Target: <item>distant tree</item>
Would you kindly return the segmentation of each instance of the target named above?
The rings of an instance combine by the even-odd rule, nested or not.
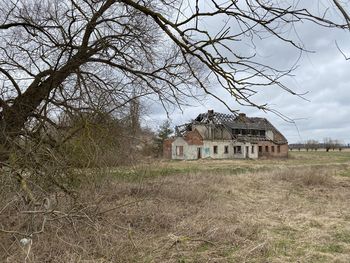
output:
[[[169,120],[165,120],[159,128],[155,139],[156,147],[156,152],[157,156],[161,156],[163,151],[163,144],[166,139],[170,138],[174,131],[171,127],[171,123]]]
[[[331,143],[331,147],[333,151],[337,148],[337,140],[332,140]]]
[[[137,150],[136,147],[140,140],[133,135],[130,130],[130,124],[132,116],[127,113],[121,118],[115,118],[112,114],[104,112],[97,113],[93,112],[87,112],[83,114],[75,115],[62,114],[59,116],[60,120],[59,124],[61,129],[66,132],[58,133],[53,131],[52,134],[45,133],[42,138],[46,139],[46,136],[50,136],[55,137],[55,141],[60,140],[61,147],[59,149],[61,156],[64,156],[67,164],[73,167],[92,167],[115,166],[121,164],[128,164],[132,162],[132,157]],[[60,135],[69,134],[69,138]]]
[[[317,151],[319,144],[320,143],[316,140],[311,139],[309,140],[305,143],[305,147],[307,150],[307,152],[309,148],[310,149],[316,151]]]
[[[334,143],[334,147],[340,151],[342,151],[343,146],[344,148],[344,143],[340,140],[335,140]]]
[[[332,139],[332,138],[327,137],[323,140],[324,142],[324,146],[327,152],[329,152],[330,148],[331,149],[334,151],[337,146],[337,140]]]
[[[305,147],[304,146],[304,144],[300,141],[301,142],[297,142],[296,147],[300,153],[301,149],[301,148]]]
[[[328,137],[327,137],[323,139],[323,143],[324,147],[325,148],[328,153],[331,147],[331,143],[332,139]]]
[[[140,103],[139,99],[136,95],[135,91],[134,90],[132,98],[129,104],[130,125],[130,131],[133,136],[135,136],[139,133],[141,129],[140,120]]]
[[[308,152],[311,147],[311,140],[309,140],[305,142],[304,146],[307,152]]]

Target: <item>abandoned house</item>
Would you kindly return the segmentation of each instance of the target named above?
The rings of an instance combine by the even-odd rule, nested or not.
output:
[[[192,122],[184,124],[175,128],[175,136],[165,141],[163,147],[164,157],[171,159],[189,160],[205,158],[222,159],[245,158],[250,158],[255,159],[261,157],[288,157],[288,143],[285,137],[265,118],[249,117],[242,113],[237,116],[228,114],[217,113],[210,109],[207,113],[199,114]]]

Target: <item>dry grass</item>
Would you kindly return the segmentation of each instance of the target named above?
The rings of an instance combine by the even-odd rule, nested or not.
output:
[[[181,162],[167,164],[168,169],[178,168],[177,173],[170,172],[168,176],[148,177],[140,180],[118,179],[113,175],[100,180],[81,184],[79,199],[74,200],[63,195],[56,197],[56,209],[62,211],[74,211],[73,214],[86,215],[85,218],[66,217],[62,220],[54,220],[47,222],[44,232],[34,236],[32,249],[27,262],[203,262],[349,262],[350,254],[350,189],[349,162],[339,162],[338,158],[321,165],[308,159],[302,165],[298,156],[287,161],[221,161],[222,166],[228,169],[216,169],[221,165],[219,161]],[[40,216],[28,219],[25,215],[14,217],[22,208],[19,201],[11,204],[0,214],[0,222],[3,228],[23,231],[32,224],[27,220],[37,220],[39,228],[41,220]],[[18,242],[19,235],[0,232],[0,262],[23,262],[24,254]],[[232,170],[232,165],[239,165],[242,170]]]

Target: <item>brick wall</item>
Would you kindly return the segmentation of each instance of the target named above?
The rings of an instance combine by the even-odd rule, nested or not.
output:
[[[259,157],[279,157],[283,158],[288,157],[288,144],[278,145],[270,141],[259,141],[258,144],[258,153]]]
[[[166,139],[163,143],[163,158],[170,159],[171,159],[172,155],[172,142],[175,140],[173,139]]]
[[[274,135],[274,140],[276,141],[280,141],[284,140],[283,136],[278,132],[275,132]]]
[[[190,131],[185,134],[184,138],[186,142],[190,145],[203,145],[203,139],[199,132],[195,129],[192,131]]]

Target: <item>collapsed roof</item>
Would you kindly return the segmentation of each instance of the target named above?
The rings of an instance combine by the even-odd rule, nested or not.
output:
[[[202,113],[197,116],[192,122],[181,125],[176,127],[176,136],[183,136],[186,131],[190,131],[192,128],[192,124],[209,124],[217,126],[221,125],[225,127],[231,134],[234,129],[245,130],[262,130],[266,131],[271,130],[279,139],[274,140],[274,142],[281,144],[287,143],[287,139],[265,118],[255,117],[248,117],[243,112],[237,115],[229,114],[218,113],[213,111],[214,110],[210,110],[206,113]],[[245,140],[251,140],[253,136],[238,136],[232,134],[233,138]],[[268,138],[257,138],[259,137],[253,139],[262,140],[266,140]]]

